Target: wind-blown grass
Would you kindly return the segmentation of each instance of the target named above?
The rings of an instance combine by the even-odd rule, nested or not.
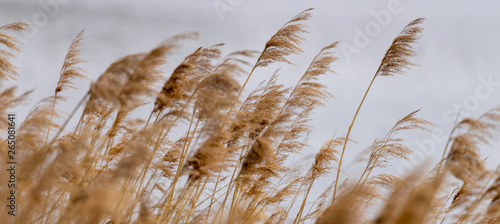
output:
[[[257,69],[274,63],[285,66],[293,63],[285,57],[302,52],[301,35],[307,31],[306,21],[312,16],[312,8],[300,13],[282,26],[265,44],[262,51],[243,50],[225,54],[221,44],[200,47],[189,55],[167,75],[162,69],[182,41],[199,37],[195,32],[176,35],[149,51],[125,56],[113,62],[91,86],[62,125],[52,119],[59,114],[56,101],[65,100],[61,95],[71,88],[73,79],[85,77],[80,53],[83,30],[73,41],[66,57],[54,95],[37,103],[17,130],[18,164],[19,168],[16,191],[16,216],[9,216],[4,205],[0,216],[2,223],[278,223],[487,223],[499,222],[500,173],[496,170],[489,170],[479,151],[485,144],[492,143],[500,130],[500,108],[496,107],[478,118],[467,118],[458,122],[452,130],[441,161],[427,174],[423,167],[402,176],[385,173],[386,169],[397,162],[410,160],[413,151],[400,136],[401,132],[428,131],[433,124],[417,116],[418,110],[404,116],[383,136],[374,140],[367,151],[367,162],[359,177],[354,176],[342,166],[345,153],[350,153],[348,145],[353,126],[373,83],[378,77],[402,74],[413,65],[410,58],[416,54],[414,47],[422,32],[422,18],[410,22],[394,40],[383,57],[345,135],[336,133],[322,144],[309,168],[303,171],[292,168],[294,159],[311,148],[307,136],[314,131],[309,125],[314,111],[323,106],[332,95],[322,80],[334,73],[337,42],[333,41],[318,52],[308,67],[301,71],[302,75],[294,87],[278,84],[280,70],[272,74],[245,98],[240,99],[248,81]],[[17,40],[7,33],[23,30],[28,24],[15,23],[0,27],[0,78],[6,80],[18,77],[11,51],[19,51]],[[30,92],[16,96],[14,86],[0,92],[0,112],[11,110],[27,99]],[[136,109],[153,104],[152,110],[146,114],[132,115]],[[71,118],[80,121],[71,130],[66,126]],[[7,195],[11,189],[1,184],[0,195]],[[5,182],[9,177],[7,172],[0,172],[0,179]],[[72,117],[80,106],[84,109],[80,117]],[[320,186],[320,180],[332,182],[330,186]],[[238,82],[238,76],[245,74],[243,85]],[[7,153],[2,153],[0,157],[5,164]],[[2,127],[7,127],[7,120],[2,119]],[[2,143],[2,148],[7,152],[7,145]]]

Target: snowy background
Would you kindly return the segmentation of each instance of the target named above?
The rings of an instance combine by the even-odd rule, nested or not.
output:
[[[329,100],[327,108],[320,108],[313,117],[314,132],[309,136],[312,147],[298,163],[308,167],[317,148],[338,129],[337,136],[345,136],[348,126],[363,95],[387,48],[406,24],[419,17],[425,17],[423,37],[415,46],[418,54],[413,61],[420,65],[402,76],[378,78],[366,100],[350,136],[358,143],[351,143],[346,154],[349,161],[356,161],[362,151],[377,137],[383,137],[398,119],[417,109],[421,109],[419,116],[436,124],[435,134],[416,132],[408,133],[408,145],[418,153],[413,160],[421,163],[426,157],[439,158],[459,107],[463,107],[462,113],[475,118],[500,103],[500,74],[499,51],[500,18],[498,1],[455,1],[451,2],[390,0],[378,1],[312,1],[218,0],[199,1],[149,0],[138,1],[122,0],[105,1],[47,0],[0,0],[0,25],[18,21],[27,21],[35,25],[33,29],[23,35],[22,51],[13,62],[17,66],[22,77],[16,82],[3,83],[3,87],[11,85],[19,85],[20,90],[35,89],[29,102],[17,110],[18,118],[22,120],[36,102],[53,94],[65,55],[72,40],[81,30],[86,29],[82,57],[88,61],[83,66],[89,79],[77,83],[79,89],[62,92],[68,101],[57,106],[68,113],[88,89],[90,82],[97,79],[110,63],[122,56],[133,53],[148,51],[170,36],[188,31],[198,31],[201,35],[199,40],[188,42],[175,54],[169,57],[165,75],[166,77],[185,56],[200,46],[208,46],[219,43],[226,43],[223,49],[225,53],[243,49],[262,50],[266,41],[287,21],[303,10],[314,7],[313,16],[307,23],[309,32],[303,44],[304,53],[289,58],[296,66],[276,64],[267,69],[258,69],[252,78],[244,93],[248,94],[259,83],[270,76],[277,67],[284,67],[280,73],[280,82],[291,85],[296,83],[316,53],[323,47],[335,41],[341,41],[343,45],[336,49],[336,56],[340,58],[331,68],[337,72],[321,80],[329,86],[335,98]],[[498,154],[493,153],[494,148],[498,149],[498,144],[483,152],[492,166],[496,164]],[[390,171],[400,175],[401,166],[397,163]],[[360,32],[368,36],[360,43]],[[346,168],[361,166],[352,162]],[[148,106],[145,116],[153,105]]]

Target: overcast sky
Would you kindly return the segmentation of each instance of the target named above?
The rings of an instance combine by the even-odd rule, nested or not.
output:
[[[313,118],[314,131],[309,137],[314,150],[305,153],[306,158],[299,161],[308,167],[314,151],[338,129],[337,136],[345,136],[348,126],[363,95],[387,48],[406,24],[419,17],[425,17],[423,37],[415,46],[418,55],[413,60],[419,66],[401,76],[378,78],[366,100],[355,125],[351,137],[358,143],[350,144],[347,155],[350,159],[354,158],[377,137],[383,137],[396,121],[414,110],[421,109],[419,116],[436,124],[443,132],[442,136],[446,136],[450,130],[458,107],[464,107],[463,112],[476,117],[500,103],[500,65],[499,60],[500,2],[496,1],[408,1],[402,0],[368,1],[212,0],[199,1],[189,0],[178,1],[168,0],[131,1],[117,0],[112,1],[92,0],[83,1],[61,0],[53,6],[56,1],[2,0],[0,4],[0,21],[4,24],[16,21],[27,21],[33,24],[35,29],[25,35],[21,52],[13,62],[17,66],[22,77],[16,82],[8,82],[4,86],[16,84],[23,90],[35,89],[30,102],[16,111],[21,119],[26,116],[32,105],[53,93],[66,52],[72,40],[83,28],[86,35],[81,56],[89,62],[83,65],[90,79],[77,84],[79,90],[71,90],[63,93],[70,100],[58,106],[69,113],[74,103],[87,91],[91,80],[96,80],[109,64],[121,56],[149,50],[170,36],[188,31],[198,31],[201,35],[199,40],[186,43],[178,53],[169,57],[165,77],[190,52],[200,46],[206,46],[225,42],[224,53],[247,49],[262,50],[266,41],[287,21],[303,10],[314,7],[313,16],[307,23],[309,32],[303,44],[304,53],[289,58],[296,66],[280,64],[256,71],[247,88],[246,94],[263,80],[269,77],[274,69],[281,67],[280,81],[288,85],[295,84],[317,52],[323,47],[335,41],[343,43],[336,50],[336,56],[340,58],[331,68],[338,73],[322,79],[336,98],[328,101],[328,107],[319,109]],[[431,134],[413,132],[408,134],[408,145],[424,156],[440,156],[444,146],[443,140],[433,138]],[[397,173],[398,167],[394,166],[391,171]],[[493,155],[489,149],[483,155]],[[490,159],[492,164],[497,159]]]

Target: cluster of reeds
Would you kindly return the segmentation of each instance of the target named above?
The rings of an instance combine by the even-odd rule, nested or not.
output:
[[[332,68],[337,42],[325,46],[312,60],[295,86],[288,87],[277,83],[279,70],[272,74],[245,98],[241,99],[242,93],[252,74],[269,65],[278,63],[291,64],[286,57],[301,52],[302,34],[307,32],[306,21],[311,17],[311,8],[302,12],[283,25],[269,40],[260,52],[246,50],[223,54],[221,44],[199,48],[190,54],[169,74],[164,74],[161,66],[183,40],[197,38],[196,32],[173,36],[150,51],[125,56],[112,63],[92,85],[69,115],[61,116],[57,106],[75,79],[85,78],[80,51],[85,33],[80,32],[71,44],[53,95],[38,103],[16,131],[17,158],[16,214],[12,217],[2,205],[1,223],[327,223],[498,223],[500,219],[500,172],[487,169],[478,149],[492,141],[499,131],[500,107],[494,108],[477,119],[469,118],[456,122],[445,147],[442,160],[428,173],[418,170],[400,177],[386,173],[384,168],[399,160],[409,160],[413,150],[405,145],[400,133],[413,130],[428,131],[433,124],[417,117],[417,110],[397,121],[385,136],[375,140],[369,149],[365,168],[358,177],[342,166],[349,142],[356,118],[374,81],[385,76],[401,74],[412,66],[411,57],[415,54],[413,46],[421,35],[423,18],[417,19],[408,24],[394,40],[383,57],[345,135],[337,133],[323,143],[308,170],[293,169],[292,162],[306,150],[312,150],[307,141],[311,129],[309,125],[312,113],[332,96],[319,79],[334,72]],[[28,23],[14,23],[0,27],[0,78],[4,80],[20,77],[11,62],[19,43],[11,33],[24,30]],[[16,96],[14,86],[0,92],[1,125],[5,130],[8,122],[4,115],[26,99],[30,92]],[[154,104],[152,112],[142,117],[132,115],[133,111],[150,103]],[[7,163],[7,144],[0,144],[2,165]],[[10,191],[6,184],[1,184],[0,191],[3,199]],[[1,183],[6,183],[9,177],[7,172],[1,171]],[[75,128],[66,127],[70,119],[79,120]],[[316,183],[321,179],[332,182],[328,187]],[[246,75],[243,85],[237,81],[237,75]],[[84,108],[81,117],[74,116],[78,108]],[[160,91],[156,88],[161,80],[166,80]],[[64,119],[64,123],[58,125],[55,118]]]

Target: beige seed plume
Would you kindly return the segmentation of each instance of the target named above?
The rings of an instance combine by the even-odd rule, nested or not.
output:
[[[473,188],[472,188],[470,183],[464,182],[458,190],[456,190],[456,194],[454,195],[453,199],[449,208],[451,210],[460,206],[464,204],[469,202],[471,200],[467,197],[473,194],[471,194]]]
[[[89,92],[89,99],[84,110],[84,114],[98,114],[102,107],[108,103],[115,105],[119,105],[118,96],[123,86],[139,64],[145,57],[146,53],[139,53],[125,56],[113,62],[99,78],[96,82],[91,85]]]
[[[423,29],[418,26],[425,19],[421,18],[418,18],[407,25],[403,30],[393,41],[393,42],[387,51],[379,67],[375,73],[360,103],[347,132],[346,137],[349,140],[350,133],[365,99],[369,92],[375,80],[379,76],[389,76],[402,73],[405,69],[414,64],[409,59],[410,57],[415,55],[414,49],[412,45],[418,40]],[[334,194],[334,200],[337,190],[337,185],[341,169],[342,162],[348,140],[346,141],[342,150],[339,162],[339,164],[335,181]]]
[[[362,218],[363,211],[361,210],[364,206],[365,201],[365,196],[370,195],[373,191],[365,186],[365,187],[357,189],[348,190],[339,195],[338,202],[332,204],[322,212],[316,220],[315,224],[321,224],[336,223],[341,224],[362,223]]]
[[[245,103],[240,110],[242,117],[240,116],[244,121],[248,133],[248,137],[252,140],[256,138],[272,124],[274,118],[276,117],[281,105],[285,99],[285,95],[290,91],[282,85],[276,83],[277,79],[277,72],[275,72],[266,85],[257,89],[257,94],[247,99]],[[270,137],[268,134],[266,137]]]
[[[187,161],[183,169],[190,173],[190,180],[195,180],[210,173],[215,170],[219,170],[219,165],[226,157],[227,153],[227,149],[223,146],[223,142],[230,138],[230,134],[225,125],[230,121],[229,118],[223,111],[229,107],[235,98],[236,94],[240,87],[239,83],[235,80],[233,76],[236,72],[234,66],[224,66],[223,64],[234,62],[224,60],[221,65],[217,66],[211,74],[202,80],[196,90],[194,106],[196,112],[196,118],[204,122],[200,135],[206,138],[201,145]]]
[[[465,130],[465,133],[460,134],[452,138],[453,139],[453,143],[449,152],[446,158],[446,162],[450,171],[458,178],[467,182],[471,181],[471,178],[476,178],[481,177],[485,174],[486,170],[484,162],[480,155],[480,144],[488,144],[496,140],[500,129],[500,107],[497,106],[483,114],[478,119],[466,118],[459,122],[455,128],[461,130]]]
[[[213,69],[213,60],[216,60],[220,58],[221,52],[219,48],[223,44],[218,44],[213,46],[204,48],[205,47],[201,47],[185,58],[183,62],[178,66],[175,69],[169,78],[165,83],[160,93],[158,93],[153,111],[154,112],[162,111],[164,108],[176,106],[176,104],[180,104],[182,100],[186,99],[192,92],[202,79],[206,77]]]
[[[81,43],[83,39],[84,30],[82,30],[75,38],[72,42],[66,56],[60,73],[60,77],[55,90],[55,95],[62,91],[69,88],[76,88],[73,86],[73,79],[80,78],[88,78],[82,74],[82,69],[78,65],[86,61],[80,58],[79,57],[81,49]]]
[[[402,74],[404,70],[414,65],[409,59],[416,54],[412,45],[418,40],[423,29],[419,26],[424,20],[424,18],[418,18],[407,25],[403,30],[394,40],[390,47],[387,51],[375,76],[389,76],[397,74]]]
[[[315,157],[315,160],[310,169],[311,176],[310,177],[312,181],[319,177],[327,174],[331,170],[330,163],[333,162],[338,161],[337,154],[339,153],[336,147],[342,145],[345,140],[344,138],[335,138],[337,139],[332,139],[325,142]]]
[[[417,184],[422,178],[423,173],[421,167],[406,175],[406,177],[400,181],[401,184],[396,185],[387,198],[385,204],[382,209],[378,214],[374,221],[375,224],[394,224],[400,216],[403,209],[402,205],[403,206],[408,198],[411,192],[411,187]]]
[[[251,171],[255,170],[256,166],[266,160],[268,160],[274,157],[271,144],[267,139],[263,138],[258,138],[254,143],[251,148],[245,156],[243,160],[241,168],[240,175],[246,174]]]
[[[28,25],[30,24],[26,23],[13,23],[0,27],[0,46],[4,46],[10,50],[19,52],[20,51],[17,45],[20,43],[15,37],[3,33],[3,31],[12,31],[17,32],[25,30]],[[0,79],[8,80],[11,79],[16,79],[19,75],[16,70],[18,69],[8,60],[15,57],[13,54],[6,50],[0,49]]]
[[[21,147],[28,151],[37,151],[41,146],[42,139],[43,135],[48,128],[58,128],[59,126],[50,119],[52,112],[51,105],[55,98],[60,99],[60,96],[53,96],[42,99],[30,112],[27,117],[23,123],[19,127],[18,136],[19,142],[18,140],[19,147]],[[54,113],[53,116],[58,117],[58,113]]]
[[[256,67],[264,67],[274,62],[285,62],[291,64],[293,64],[284,57],[286,56],[302,52],[300,45],[300,41],[304,39],[299,35],[307,32],[305,29],[306,26],[301,22],[308,20],[311,16],[311,12],[314,8],[310,8],[300,13],[282,26],[278,32],[272,36],[270,40],[266,44],[264,49],[256,63]]]
[[[438,196],[438,191],[443,182],[444,176],[439,174],[436,176],[430,176],[425,179],[417,186],[416,186],[408,196],[405,203],[398,206],[402,208],[399,218],[394,222],[397,224],[419,224],[428,223],[432,221],[433,215],[432,211],[437,210],[435,201]]]

